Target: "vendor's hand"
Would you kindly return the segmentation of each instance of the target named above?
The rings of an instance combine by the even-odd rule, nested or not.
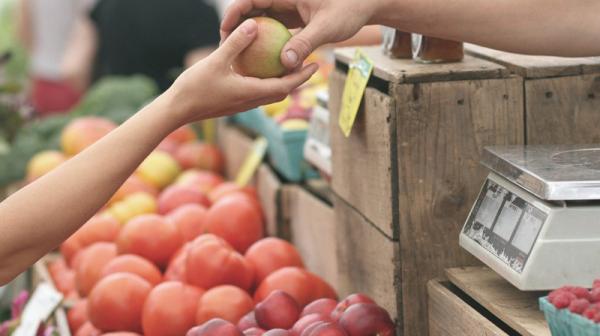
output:
[[[281,56],[282,63],[289,69],[294,69],[303,62],[310,53],[323,44],[342,41],[351,37],[359,31],[361,27],[370,22],[378,9],[380,0],[367,1],[363,0],[236,0],[228,7],[221,25],[221,31],[222,39],[226,39],[243,18],[265,14],[279,20],[289,28],[302,28],[283,48]]]
[[[242,23],[217,50],[185,71],[165,94],[169,99],[169,103],[173,108],[173,112],[178,119],[179,123],[186,123],[197,120],[229,115],[263,105],[282,100],[294,89],[310,78],[318,69],[317,64],[312,64],[292,73],[280,78],[261,79],[250,77],[245,77],[235,72],[232,68],[232,64],[236,57],[257,37],[257,23],[250,19]]]

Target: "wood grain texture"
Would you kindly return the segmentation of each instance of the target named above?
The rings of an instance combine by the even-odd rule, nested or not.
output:
[[[485,336],[492,335],[503,336],[507,334],[452,292],[448,288],[446,283],[439,280],[433,280],[428,283],[429,319],[429,336]]]
[[[489,268],[485,267],[468,267],[466,268],[453,268],[447,270],[447,275],[450,281],[509,326],[525,336],[550,336],[551,334],[544,317],[543,313],[539,310],[538,299],[542,294],[538,292],[521,292]]]
[[[381,47],[361,47],[360,49],[372,60],[375,66],[373,72],[375,76],[392,83],[410,83],[475,79],[483,79],[504,78],[508,76],[508,70],[504,67],[492,62],[466,55],[462,62],[439,64],[434,65],[417,63],[412,60],[392,59],[382,53]],[[353,58],[357,48],[341,48],[336,50],[335,56],[338,61],[347,65]]]
[[[565,76],[577,75],[600,72],[600,57],[567,58],[563,57],[541,56],[525,55],[506,52],[470,44],[464,46],[467,53],[506,66],[509,70],[525,78],[541,78]]]
[[[399,256],[398,242],[389,239],[371,223],[335,194],[333,195],[334,204],[337,253],[339,276],[338,281],[340,298],[352,293],[362,292],[370,296],[379,304],[390,312],[391,316],[401,324],[403,319],[399,315],[398,305],[401,293],[397,291],[398,287]]]
[[[291,242],[295,245],[302,257],[307,269],[323,278],[329,283],[336,288],[338,287],[338,271],[336,251],[336,232],[334,212],[332,207],[317,198],[299,186],[294,186],[286,189],[286,193],[289,194],[286,198],[289,203],[288,207],[290,222]]]
[[[278,212],[280,211],[279,200],[279,195],[282,184],[277,176],[267,164],[261,164],[256,174],[255,185],[265,218],[265,224],[266,234],[270,236],[278,236],[280,230],[279,223],[279,216]]]
[[[400,253],[402,264],[402,281],[404,329],[404,335],[421,335],[427,331],[427,308],[424,300],[427,280],[443,276],[446,267],[480,264],[458,245],[459,232],[487,174],[487,170],[480,165],[480,155],[485,145],[497,145],[522,144],[524,140],[522,78],[513,77],[508,79],[444,82],[413,85],[398,85],[393,88],[397,109],[397,139],[399,210]]]
[[[375,224],[390,238],[397,238],[397,233],[394,233],[393,216],[394,201],[395,197],[392,192],[392,168],[393,132],[395,111],[390,97],[372,88],[367,88],[362,104],[349,137],[344,136],[338,124],[339,112],[346,75],[336,70],[330,77],[330,140],[332,151],[332,187],[335,192],[355,207]]]
[[[527,123],[527,144],[577,144],[600,143],[600,74],[596,75],[586,75],[556,78],[529,80],[525,82]]]

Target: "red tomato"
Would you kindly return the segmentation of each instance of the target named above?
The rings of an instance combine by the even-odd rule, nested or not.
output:
[[[151,290],[151,285],[144,279],[136,275],[128,273],[116,273],[101,279],[91,292],[88,301],[88,312],[90,321],[98,328],[103,331],[131,331],[141,333],[142,330],[141,321],[143,305],[147,297]]]
[[[255,199],[258,200],[258,196],[255,188],[251,186],[242,187],[237,184],[233,182],[224,182],[213,189],[209,194],[209,199],[214,203],[223,197],[230,194],[234,192],[242,192]]]
[[[176,181],[175,185],[180,185],[191,186],[204,193],[207,194],[219,185],[225,181],[222,176],[216,173],[208,171],[203,171],[195,169],[190,169],[185,171],[180,175]]]
[[[52,280],[55,286],[63,295],[67,295],[71,292],[76,289],[76,283],[75,278],[76,276],[75,271],[69,268],[64,258],[61,257],[53,261],[48,264],[48,270],[50,274]]]
[[[254,308],[254,302],[247,292],[237,287],[229,285],[224,285],[213,288],[207,291],[200,299],[196,316],[196,323],[200,325],[214,318],[220,318],[235,324],[245,315]]]
[[[216,146],[196,141],[183,144],[179,147],[175,154],[175,158],[184,169],[188,169],[195,168],[219,173],[223,170],[224,162],[224,158],[220,151]]]
[[[83,247],[75,233],[73,234],[60,245],[60,252],[64,257],[70,267],[75,268],[75,266],[73,263],[73,258]]]
[[[188,330],[195,326],[195,317],[199,301],[205,290],[196,287],[190,286],[180,282],[172,281],[162,283],[154,288],[147,297],[142,314],[142,325],[145,336],[185,336]]]
[[[162,281],[162,275],[159,269],[151,262],[139,256],[131,254],[126,254],[118,256],[112,260],[103,268],[102,277],[112,274],[121,272],[130,273],[140,276],[154,286]]]
[[[75,334],[75,336],[97,336],[101,335],[101,331],[97,329],[88,321],[79,328]]]
[[[186,204],[198,204],[208,208],[211,204],[207,196],[202,192],[190,186],[177,185],[173,185],[166,188],[160,195],[158,199],[158,211],[160,214],[165,215],[178,208]]]
[[[248,290],[252,285],[254,281],[254,275],[251,267],[246,260],[222,239],[214,235],[206,234],[197,238],[192,242],[186,257],[186,277],[189,283],[198,287],[209,289],[216,286],[228,284],[237,286],[243,289]]]
[[[182,244],[182,239],[176,227],[172,223],[161,216],[153,214],[149,214],[136,217],[128,222],[121,231],[117,240],[117,245],[119,253],[126,254],[126,253],[139,255],[151,261],[161,268],[166,266],[172,255],[179,249]]]
[[[289,266],[304,267],[301,256],[293,245],[286,241],[278,238],[270,237],[260,240],[252,245],[245,253],[246,260],[253,266],[255,273],[257,283],[259,283],[270,274],[281,268]]]
[[[103,242],[99,242],[93,244],[81,251],[81,258],[76,270],[76,281],[78,291],[82,297],[87,296],[101,277],[104,266],[117,256],[117,249],[114,243]]]
[[[171,259],[167,268],[164,275],[164,281],[176,281],[185,282],[187,281],[186,274],[186,262],[187,254],[191,246],[191,243],[186,243],[183,247],[178,250]]]
[[[121,226],[117,220],[108,215],[97,215],[88,220],[75,234],[78,239],[80,244],[85,247],[97,242],[114,242],[118,235],[121,228]]]
[[[207,210],[205,207],[197,204],[186,204],[170,212],[167,218],[172,221],[179,231],[182,236],[184,241],[191,241],[205,232],[205,226]]]
[[[187,124],[177,129],[168,135],[165,139],[176,143],[181,144],[193,141],[197,139],[196,133],[191,125]]]
[[[73,335],[82,325],[84,325],[88,321],[87,308],[87,299],[78,299],[74,304],[71,309],[68,310],[67,314],[67,318],[70,330]]]
[[[110,333],[105,333],[100,336],[143,336],[137,333],[129,332],[108,332]]]
[[[286,267],[276,271],[268,276],[261,282],[254,295],[255,302],[263,301],[272,291],[281,290],[292,296],[302,307],[320,298],[326,298],[337,299],[335,292],[326,282],[319,277],[301,268],[295,267]]]
[[[262,215],[252,203],[247,196],[243,196],[237,192],[222,198],[209,209],[207,216],[207,223],[206,227],[207,231],[216,235],[224,239],[242,254],[255,242],[262,238],[264,234]]]

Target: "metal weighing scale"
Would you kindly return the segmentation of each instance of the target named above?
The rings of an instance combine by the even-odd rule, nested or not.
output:
[[[550,290],[564,285],[591,286],[594,279],[600,278],[600,147],[588,146],[512,146],[486,148],[483,154],[482,164],[491,170],[460,234],[460,245],[521,290]]]

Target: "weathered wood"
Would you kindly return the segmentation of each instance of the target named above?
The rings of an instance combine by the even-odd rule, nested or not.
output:
[[[526,103],[527,139],[527,144],[577,144],[600,143],[600,73],[584,75],[556,78],[529,80],[525,82]]]
[[[247,156],[251,151],[254,140],[240,129],[232,125],[226,124],[220,124],[218,131],[218,141],[220,148],[221,148],[225,158],[225,176],[230,179],[235,179],[239,170]]]
[[[279,216],[278,212],[280,211],[279,202],[279,195],[282,185],[281,181],[268,165],[262,163],[256,174],[255,181],[255,185],[265,218],[265,226],[267,235],[272,236],[278,236],[280,232],[279,221]]]
[[[538,292],[521,292],[493,271],[486,267],[468,267],[466,268],[455,268],[447,270],[447,275],[450,281],[509,326],[525,336],[550,336],[551,334],[544,317],[543,313],[539,310],[538,299],[543,294]]]
[[[398,308],[400,294],[397,290],[399,267],[398,242],[391,240],[358,212],[353,209],[342,199],[334,195],[334,204],[338,266],[339,273],[338,280],[340,296],[345,296],[352,293],[361,292],[370,296],[390,313],[393,318],[401,325],[402,321]]]
[[[462,62],[450,63],[433,65],[417,63],[412,60],[392,59],[382,53],[380,47],[365,47],[360,49],[373,61],[375,67],[373,71],[375,76],[392,83],[414,83],[438,81],[446,81],[476,79],[482,79],[505,78],[509,71],[504,67],[482,59],[466,55]],[[356,48],[342,48],[336,50],[336,58],[343,63],[347,64],[353,59]]]
[[[349,137],[345,137],[338,126],[339,110],[346,75],[336,70],[330,77],[330,139],[332,151],[332,187],[335,192],[351,204],[373,222],[390,238],[398,238],[394,232],[393,217],[394,201],[395,197],[392,192],[392,143],[394,127],[394,108],[390,97],[372,88],[367,88],[362,104]]]
[[[423,334],[427,324],[427,309],[424,300],[427,280],[442,276],[446,267],[471,265],[480,263],[458,246],[459,232],[476,197],[487,172],[480,164],[480,155],[484,146],[495,145],[522,144],[524,140],[522,79],[515,77],[505,79],[427,83],[415,85],[398,85],[393,88],[397,111],[397,139],[398,179],[394,181],[398,187],[400,253],[402,264],[402,279],[404,334],[409,335]]]
[[[433,280],[428,283],[429,317],[429,336],[470,336],[509,335],[502,330],[455,294],[448,287],[449,283],[438,280]]]
[[[464,46],[467,53],[505,66],[513,72],[521,76],[529,79],[536,78],[542,78],[577,75],[600,72],[600,57],[592,57],[572,58],[545,56],[525,55],[506,52],[492,49],[471,44]]]
[[[291,242],[295,245],[302,257],[307,269],[322,277],[332,285],[337,288],[338,280],[338,271],[336,251],[336,233],[334,213],[333,208],[309,193],[309,192],[298,186],[292,186],[284,190],[286,195],[284,198],[288,204],[287,208],[290,221]]]

